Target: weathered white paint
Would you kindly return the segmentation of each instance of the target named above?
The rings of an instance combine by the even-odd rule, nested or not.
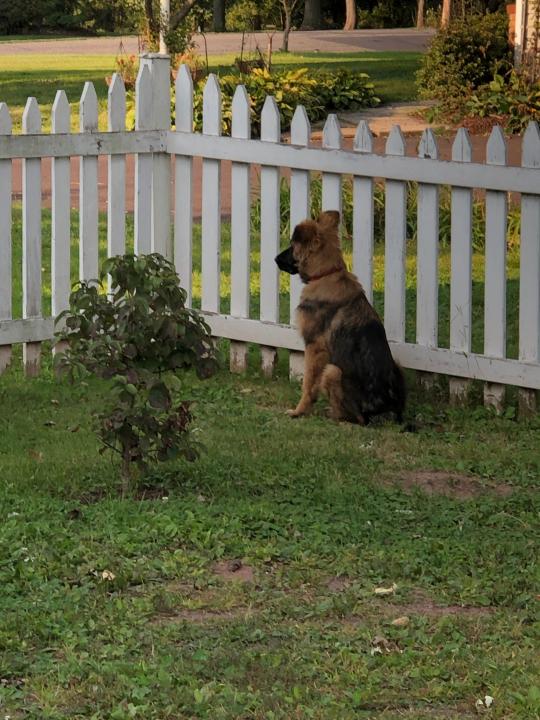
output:
[[[231,316],[249,318],[250,292],[250,217],[251,196],[250,185],[250,165],[242,163],[232,163],[231,172]],[[250,122],[250,101],[244,86],[240,84],[236,89],[232,103],[232,124],[231,133],[234,138],[249,138],[251,133]],[[247,344],[231,342],[230,368],[234,372],[242,372],[247,369],[248,353]]]
[[[51,292],[52,314],[54,318],[69,306],[69,296],[71,287],[70,260],[70,162],[68,158],[54,158],[51,165],[52,181],[52,222],[51,245]],[[52,109],[51,125],[53,133],[70,133],[70,108],[65,91],[58,91]]]
[[[10,320],[12,316],[12,247],[11,228],[12,222],[11,195],[12,189],[11,160],[0,160],[0,264],[0,321]],[[0,136],[11,136],[12,124],[8,106],[4,103],[0,103]],[[4,372],[11,360],[11,345],[0,347],[0,374]]]
[[[134,240],[135,252],[139,254],[147,254],[151,252],[152,222],[152,155],[141,152],[136,155],[135,162],[134,213]],[[136,130],[146,130],[151,128],[153,117],[152,94],[152,83],[150,70],[147,64],[141,64],[136,82]]]
[[[485,293],[484,316],[484,352],[487,356],[502,358],[506,355],[506,238],[508,205],[506,193],[489,191],[486,194],[486,231],[485,254]],[[486,152],[488,165],[506,165],[506,143],[501,127],[495,126],[488,141]],[[504,387],[489,384],[484,389],[484,404],[493,406],[498,412],[502,410],[504,398]]]
[[[337,210],[341,215],[342,207],[341,176],[338,174],[322,172],[322,210]],[[330,114],[327,119],[323,128],[322,147],[326,149],[340,150],[342,145],[342,136],[339,121],[336,114]]]
[[[469,353],[471,349],[472,307],[472,223],[473,203],[472,190],[453,186],[451,201],[451,269],[450,292],[450,350]],[[462,128],[458,131],[452,147],[452,159],[457,162],[471,163],[472,157],[472,147],[466,129]],[[449,386],[450,400],[453,404],[460,404],[465,401],[469,390],[469,384],[461,378],[450,378]]]
[[[540,197],[523,194],[521,202],[520,287],[519,318],[519,359],[525,362],[540,363]],[[523,137],[522,150],[522,165],[540,170],[540,129],[538,123],[530,123]],[[523,414],[530,414],[536,410],[536,400],[534,392],[522,390],[519,397],[520,409]]]
[[[108,156],[108,197],[107,220],[107,232],[108,258],[123,254],[125,250],[125,223],[126,201],[126,164],[125,155],[117,154]],[[110,132],[125,132],[126,96],[123,80],[121,74],[115,73],[109,88],[108,99],[108,128]]]
[[[279,270],[275,262],[275,258],[280,248],[280,171],[278,167],[262,167],[261,172],[260,188],[261,200],[261,215],[260,262],[260,319],[264,322],[277,322],[279,318]],[[268,96],[265,101],[261,116],[261,141],[268,143],[278,143],[280,139],[280,119],[279,110],[273,97]],[[276,360],[276,350],[272,347],[263,347],[261,351],[263,372],[267,375],[272,375]]]
[[[220,306],[221,200],[221,164],[219,160],[211,159],[204,159],[202,170],[202,217],[201,221],[202,243],[202,292],[201,307],[205,310],[212,312],[219,312]],[[217,78],[214,74],[210,74],[205,86],[203,96],[203,133],[210,139],[214,140],[221,135],[222,125],[221,92]]]
[[[193,160],[191,155],[176,155],[175,160],[175,204],[174,227],[174,262],[182,287],[187,291],[187,305],[191,307],[192,299],[192,246],[193,208]],[[176,80],[176,89],[175,126],[177,132],[191,133],[193,129],[193,85],[191,73],[187,65],[181,65]]]
[[[41,315],[41,206],[41,159],[27,159],[23,161],[22,180],[23,185],[22,212],[22,259],[23,281],[23,297],[22,310],[23,318],[33,318]],[[22,121],[22,133],[41,133],[41,118],[37,100],[33,98],[29,98],[24,109]],[[23,361],[25,372],[28,376],[34,376],[39,372],[40,356],[41,348],[39,343],[26,342],[23,347]]]
[[[291,171],[290,188],[290,235],[294,232],[296,225],[310,217],[310,172],[305,170],[293,170]],[[309,146],[311,134],[311,128],[308,116],[304,107],[300,105],[296,109],[291,122],[291,145],[305,147]],[[296,325],[296,310],[300,301],[302,289],[302,283],[299,275],[290,276],[289,300],[290,304],[289,314],[291,327]],[[303,354],[291,351],[289,358],[289,376],[298,379],[303,375]]]
[[[353,270],[364,288],[367,297],[370,303],[373,299],[373,265],[374,243],[374,178],[369,178],[354,176],[353,181]],[[360,121],[356,131],[353,146],[353,150],[364,155],[373,153],[373,138],[367,121]],[[361,168],[363,157],[358,159],[358,164]]]
[[[388,338],[395,341],[405,341],[405,276],[406,242],[407,188],[404,182],[392,180],[388,180],[386,184],[385,227],[385,282],[384,305],[384,321]],[[386,145],[386,155],[405,155],[405,141],[399,127],[394,126],[388,138]]]
[[[97,279],[99,272],[98,239],[98,162],[97,157],[82,157],[80,164],[80,192],[79,201],[80,223],[79,278],[86,281]],[[98,105],[96,92],[92,83],[87,82],[82,93],[80,107],[80,131],[89,133],[97,131],[98,125]]]

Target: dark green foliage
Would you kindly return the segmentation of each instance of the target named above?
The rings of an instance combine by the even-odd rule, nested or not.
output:
[[[480,86],[490,81],[494,71],[502,62],[510,61],[510,51],[507,34],[507,17],[502,12],[485,15],[474,15],[462,20],[453,21],[447,29],[439,31],[433,40],[427,53],[422,60],[422,65],[417,75],[417,83],[422,97],[438,100],[443,109],[450,110],[463,105],[463,99]]]
[[[491,82],[478,88],[467,101],[465,108],[467,115],[474,117],[495,119],[510,132],[522,132],[532,120],[540,121],[540,82],[532,83],[525,76],[518,74],[514,69],[505,74],[495,73]]]
[[[179,371],[194,368],[199,378],[209,377],[217,368],[216,354],[209,329],[197,312],[185,307],[186,293],[179,285],[179,279],[172,264],[158,254],[143,256],[125,255],[105,261],[100,282],[79,283],[70,296],[70,308],[57,318],[65,322],[65,328],[57,333],[57,339],[68,343],[67,351],[56,356],[57,366],[73,375],[85,371],[112,382],[111,403],[99,416],[98,433],[104,448],[109,448],[121,454],[124,480],[128,477],[133,462],[143,469],[149,462],[162,461],[181,457],[194,461],[198,454],[198,446],[189,435],[191,416],[189,404],[179,396],[182,385],[177,375]],[[109,296],[102,291],[108,274],[114,290]]]

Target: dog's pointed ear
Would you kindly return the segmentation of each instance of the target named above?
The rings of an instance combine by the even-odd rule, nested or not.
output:
[[[324,226],[336,229],[339,227],[340,219],[340,213],[335,210],[328,210],[330,211],[325,211],[320,214],[318,219],[318,223]]]

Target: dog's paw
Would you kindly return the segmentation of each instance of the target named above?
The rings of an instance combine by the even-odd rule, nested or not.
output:
[[[286,411],[286,415],[294,419],[301,417],[304,414],[300,411],[297,411],[297,409],[289,409]]]

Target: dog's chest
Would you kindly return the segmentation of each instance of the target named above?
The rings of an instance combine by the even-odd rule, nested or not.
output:
[[[325,334],[329,328],[341,305],[334,302],[311,299],[302,300],[297,309],[297,323],[306,345],[311,343]]]

